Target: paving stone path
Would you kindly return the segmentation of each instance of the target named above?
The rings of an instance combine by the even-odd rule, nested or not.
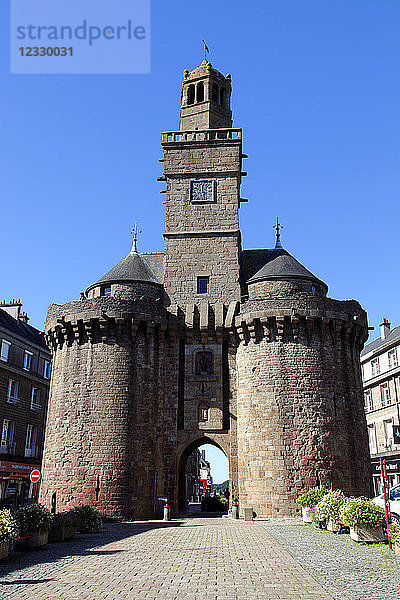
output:
[[[151,522],[106,525],[103,534],[80,536],[73,541],[49,545],[35,552],[18,553],[0,564],[0,599],[23,600],[201,600],[205,599],[222,600],[332,600],[332,598],[268,532],[261,522],[247,522],[216,518],[189,518],[169,523]]]
[[[316,578],[331,595],[337,600],[400,600],[400,559],[384,544],[369,544],[361,545],[351,540],[349,535],[336,535],[318,529],[312,525],[306,525],[294,519],[269,520],[263,524],[265,529],[288,550],[293,557],[298,560],[307,571]]]

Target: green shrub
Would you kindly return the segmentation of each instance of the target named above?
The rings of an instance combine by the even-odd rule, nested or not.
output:
[[[69,527],[73,528],[78,527],[79,523],[79,519],[77,514],[72,510],[67,511],[55,514],[53,517],[51,524],[52,530],[60,527]]]
[[[377,528],[382,526],[385,521],[385,513],[384,509],[365,498],[361,497],[362,498],[351,498],[344,503],[340,511],[340,520],[346,525],[352,527],[359,525],[370,526],[368,527]]]
[[[303,507],[310,507],[316,505],[328,491],[325,487],[315,487],[302,494],[298,497],[296,502]]]
[[[102,531],[102,521],[100,513],[95,509],[88,505],[84,505],[75,508],[71,511],[77,519],[77,527],[80,532],[85,533],[98,533]]]
[[[19,531],[16,519],[13,516],[10,510],[6,509],[2,509],[0,512],[0,543],[13,541],[19,538]]]
[[[328,491],[321,499],[316,506],[315,515],[318,521],[328,520],[330,518],[334,520],[338,520],[341,507],[342,507],[346,499],[344,494],[340,489],[335,491]]]
[[[387,529],[387,535],[391,542],[397,545],[400,544],[400,524],[398,523],[390,523]]]
[[[51,523],[52,517],[51,513],[42,504],[33,504],[19,509],[18,509],[15,516],[21,535],[38,531],[42,528],[48,527]]]

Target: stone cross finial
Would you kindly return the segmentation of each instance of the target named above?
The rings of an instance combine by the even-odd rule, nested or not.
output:
[[[282,247],[280,239],[280,229],[284,228],[283,227],[279,222],[279,218],[277,217],[276,221],[276,225],[273,226],[274,229],[276,229],[276,240],[275,249],[279,248],[283,248]]]
[[[139,234],[143,231],[140,229],[138,229],[138,225],[136,222],[131,232],[132,235],[133,233],[133,241],[132,248],[131,252],[137,252],[137,240],[138,234]]]

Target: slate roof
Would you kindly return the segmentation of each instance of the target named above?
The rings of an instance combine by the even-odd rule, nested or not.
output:
[[[30,325],[20,320],[15,319],[4,310],[0,308],[0,327],[8,331],[25,339],[30,342],[42,347],[48,351],[42,332]]]
[[[242,264],[244,280],[248,283],[254,283],[258,281],[290,278],[305,279],[321,284],[327,287],[325,283],[320,280],[307,269],[288,252],[282,248],[277,248],[272,250],[244,250],[242,254]]]
[[[372,341],[365,345],[365,346],[361,352],[361,357],[373,351],[380,350],[390,346],[395,343],[400,341],[400,325],[399,325],[392,329],[385,339],[378,338]]]
[[[156,284],[160,285],[160,282],[144,258],[138,253],[138,252],[132,251],[100,279],[95,283],[89,286],[86,291],[88,291],[96,286],[109,283],[138,282],[143,282]]]

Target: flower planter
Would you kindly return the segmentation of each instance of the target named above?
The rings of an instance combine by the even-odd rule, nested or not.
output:
[[[35,548],[43,546],[47,544],[48,543],[49,531],[47,527],[45,528],[41,528],[40,530],[28,535],[33,535],[33,537],[29,539],[29,547],[31,548]]]
[[[49,531],[49,539],[48,537],[49,542],[57,542],[66,540],[70,539],[74,537],[76,533],[76,527],[64,526],[60,526],[58,527],[51,527]]]
[[[340,524],[335,520],[331,518],[328,518],[327,525],[327,530],[331,532],[336,533],[338,532],[340,528]]]
[[[302,510],[302,518],[304,523],[311,523],[313,522],[312,515],[309,514],[309,510],[314,507],[304,507],[303,505]]]
[[[369,526],[363,525],[358,525],[354,527],[350,527],[350,536],[354,541],[359,542],[384,542],[385,538],[384,532],[382,527],[373,528]]]
[[[9,550],[9,542],[7,541],[3,542],[0,542],[0,559],[5,558],[8,556]]]
[[[63,528],[63,539],[66,540],[70,539],[74,537],[75,537],[77,531],[77,527],[65,526]]]

